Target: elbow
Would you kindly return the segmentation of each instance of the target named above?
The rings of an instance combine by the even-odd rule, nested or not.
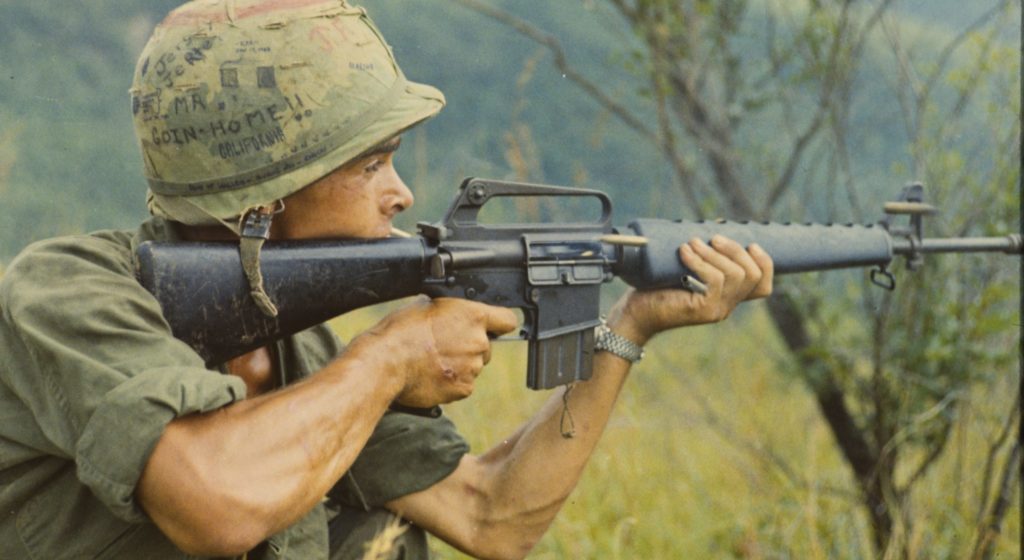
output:
[[[270,535],[270,529],[262,520],[261,516],[242,513],[229,507],[222,507],[217,499],[206,498],[202,501],[203,513],[154,509],[146,508],[152,520],[168,539],[183,552],[192,556],[211,557],[231,557],[240,556],[254,548]]]
[[[532,550],[536,543],[521,543],[517,545],[506,547],[491,554],[483,557],[494,560],[520,560],[526,557],[528,553]]]
[[[220,526],[212,528],[197,526],[182,532],[171,532],[161,528],[175,546],[184,553],[191,556],[208,557],[235,557],[243,555],[257,546],[265,537],[259,532],[232,527]]]
[[[524,558],[530,553],[546,532],[553,518],[553,513],[533,512],[541,515],[525,517],[501,515],[497,517],[483,518],[478,517],[466,536],[466,553],[478,558],[489,560],[518,560]]]
[[[265,492],[254,491],[251,486],[237,484],[237,477],[228,476],[215,466],[210,465],[205,454],[188,452],[189,445],[180,445],[172,424],[158,443],[139,480],[135,494],[136,500],[152,521],[171,542],[185,553],[196,556],[237,556],[251,550],[274,531],[275,512]]]
[[[482,530],[464,552],[484,560],[519,560],[525,558],[538,542],[540,538],[525,538],[521,535],[513,537],[508,535],[496,534]]]
[[[546,533],[562,504],[569,496],[549,496],[547,500],[529,505],[509,506],[516,501],[478,490],[474,493],[477,497],[474,518],[465,525],[469,529],[467,533],[463,533],[466,545],[464,552],[476,557],[488,560],[518,560],[526,557]]]
[[[265,502],[248,499],[259,493],[233,494],[224,486],[193,484],[189,489],[173,496],[163,495],[164,501],[142,501],[143,506],[153,521],[169,540],[186,554],[203,557],[231,557],[240,556],[253,549],[278,529],[273,524],[274,514]]]

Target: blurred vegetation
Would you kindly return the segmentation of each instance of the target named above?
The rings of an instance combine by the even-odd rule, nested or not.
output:
[[[460,178],[470,175],[597,187],[612,194],[619,223],[635,216],[762,218],[784,221],[872,221],[906,181],[922,180],[941,212],[928,231],[937,236],[997,234],[1019,229],[1019,2],[936,0],[845,2],[750,0],[664,2],[497,0],[487,2],[557,41],[558,52],[463,1],[365,0],[410,78],[441,86],[450,104],[441,116],[408,134],[397,164],[417,194],[417,205],[399,225],[440,218]],[[1019,488],[1012,476],[1019,457],[1019,366],[1013,346],[1019,335],[1017,262],[1003,257],[929,257],[920,272],[899,271],[896,293],[881,293],[858,270],[781,279],[771,304],[750,304],[725,324],[668,334],[655,341],[633,379],[580,487],[532,558],[965,558],[1018,553],[1020,544]],[[0,1],[0,266],[33,239],[105,227],[130,227],[145,215],[143,182],[129,116],[127,93],[136,56],[153,26],[178,1],[131,0],[72,3]],[[473,399],[448,408],[479,452],[518,427],[546,396],[524,390],[523,348],[503,343]],[[344,334],[357,333],[383,311],[370,309],[335,323]],[[680,117],[703,102],[716,126],[702,129]],[[671,79],[689,71],[698,95],[680,99]],[[1006,493],[1011,500],[993,535],[985,532]],[[840,406],[851,428],[842,434],[828,406]],[[586,79],[597,85],[603,101],[580,87]],[[871,460],[857,465],[850,452],[859,447]],[[461,556],[439,545],[442,558]]]
[[[615,96],[606,87],[614,70],[594,73],[575,65],[546,21],[513,7],[475,0],[456,0],[460,4],[497,22],[551,53],[553,66],[586,96],[635,133],[643,146],[663,157],[663,165],[694,215],[763,219],[792,214],[861,221],[872,213],[865,201],[878,200],[887,175],[922,180],[929,186],[929,196],[945,213],[938,225],[958,235],[1019,228],[1019,67],[1015,42],[1005,40],[1019,20],[1019,5],[1007,1],[969,4],[980,9],[952,28],[935,28],[893,9],[897,2],[826,2],[610,0],[588,4],[591,11],[628,29],[620,71],[633,79],[634,98]],[[972,390],[1004,379],[1019,364],[1008,350],[1019,337],[1017,264],[997,258],[940,257],[893,294],[877,294],[856,283],[841,284],[838,275],[780,280],[766,308],[784,348],[775,366],[800,378],[811,393],[854,482],[850,491],[868,517],[869,555],[890,558],[934,557],[931,540],[915,541],[913,532],[927,523],[918,489],[952,444],[951,436],[966,414],[980,404]],[[960,553],[987,559],[1013,493],[1022,449],[1010,436],[1019,430],[1018,403],[1009,402],[991,428],[975,529]],[[800,479],[781,454],[772,461],[789,479]]]

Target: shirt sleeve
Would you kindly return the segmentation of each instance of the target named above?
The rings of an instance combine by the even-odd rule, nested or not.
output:
[[[469,450],[469,446],[457,431],[452,421],[443,415],[435,418],[389,411],[380,421],[365,447],[347,473],[330,492],[330,497],[341,504],[368,511],[400,497],[426,489],[450,475],[457,467],[461,459]]]
[[[131,249],[108,239],[79,235],[46,242],[31,247],[11,264],[0,283],[0,338],[6,351],[0,358],[0,376],[32,412],[47,442],[47,452],[73,460],[80,480],[117,516],[130,522],[145,518],[134,500],[134,490],[146,461],[167,423],[182,415],[212,410],[246,397],[243,380],[208,370],[201,359],[189,346],[173,337],[156,300],[134,279]]]

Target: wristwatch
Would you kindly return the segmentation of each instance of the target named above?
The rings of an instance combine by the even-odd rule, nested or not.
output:
[[[594,346],[595,350],[606,351],[632,363],[639,362],[645,355],[643,348],[634,342],[613,332],[602,318],[600,325],[595,328],[595,342]]]

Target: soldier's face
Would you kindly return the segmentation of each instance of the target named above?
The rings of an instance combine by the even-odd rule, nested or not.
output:
[[[394,138],[303,189],[284,199],[285,211],[273,220],[273,237],[281,239],[344,238],[380,238],[389,236],[394,216],[413,205],[413,195],[398,175],[393,165],[394,154],[400,143],[400,138]]]

